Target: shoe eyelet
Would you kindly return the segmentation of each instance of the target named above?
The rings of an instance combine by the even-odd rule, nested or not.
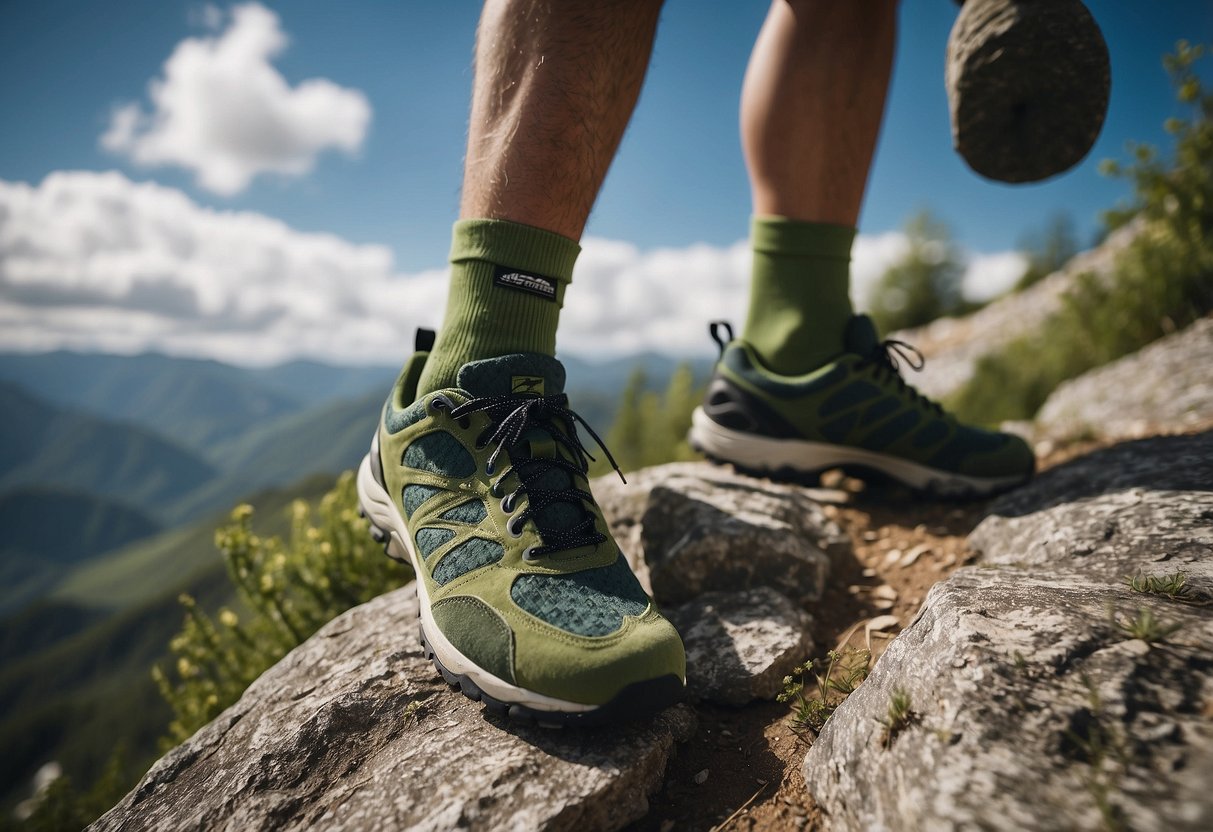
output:
[[[439,412],[445,412],[449,411],[453,408],[453,404],[449,398],[442,394],[437,394],[429,402],[429,408],[434,411]]]
[[[507,515],[512,514],[515,508],[514,502],[512,494],[507,494],[501,499],[500,506],[502,511]]]
[[[522,556],[524,561],[532,562],[538,559],[538,556],[533,553],[538,548],[533,546],[529,547],[524,551]]]
[[[465,430],[470,427],[470,418],[466,416],[458,417],[457,423],[460,428]]]
[[[506,531],[511,537],[516,539],[522,537],[523,530],[514,522],[519,518],[515,517],[512,517],[506,524]]]
[[[485,475],[492,476],[495,472],[495,465],[490,462],[485,464]],[[493,496],[497,496],[496,491],[496,482],[490,486],[490,492]],[[477,450],[481,450],[482,446],[477,446]]]

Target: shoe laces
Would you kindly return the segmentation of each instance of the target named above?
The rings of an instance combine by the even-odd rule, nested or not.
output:
[[[880,374],[895,381],[900,392],[908,394],[912,400],[926,406],[940,416],[945,415],[943,407],[908,384],[901,375],[899,357],[911,369],[918,373],[925,367],[926,359],[921,351],[909,343],[895,339],[885,339],[874,346],[870,352],[863,359],[875,366]]]
[[[568,407],[567,394],[550,395],[494,396],[474,398],[451,408],[450,416],[461,421],[473,413],[485,412],[489,417],[490,423],[475,441],[479,449],[493,444],[494,449],[486,463],[486,472],[495,475],[495,464],[503,451],[509,450],[513,462],[498,474],[489,490],[500,497],[504,481],[514,474],[518,485],[503,497],[503,506],[509,512],[523,494],[527,497],[527,506],[510,520],[518,528],[545,508],[557,503],[572,504],[582,513],[580,522],[557,528],[539,527],[544,545],[528,549],[524,556],[529,560],[547,554],[603,543],[608,538],[596,529],[594,514],[584,507],[596,505],[591,493],[575,486],[577,478],[587,476],[589,463],[596,459],[581,442],[576,426],[581,425],[595,441],[622,481],[627,482],[606,445],[585,419]],[[554,456],[523,454],[518,444],[535,428],[550,436],[557,448]],[[570,487],[554,489],[544,484],[545,475],[555,468],[569,474]],[[559,448],[564,448],[572,459],[561,456]]]

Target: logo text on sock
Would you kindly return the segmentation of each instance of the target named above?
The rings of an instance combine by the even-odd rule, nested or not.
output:
[[[493,281],[495,285],[536,295],[553,302],[557,301],[557,281],[550,277],[500,266],[495,267]]]
[[[529,394],[544,395],[544,379],[542,376],[520,375],[515,375],[511,377],[511,392],[515,394]]]

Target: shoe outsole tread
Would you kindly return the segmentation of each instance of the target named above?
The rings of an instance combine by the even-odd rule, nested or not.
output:
[[[954,481],[945,484],[940,480],[932,480],[924,486],[911,484],[877,468],[860,465],[844,465],[808,471],[790,466],[780,466],[772,468],[748,465],[713,454],[693,439],[689,442],[692,448],[714,464],[732,466],[734,470],[743,475],[812,488],[821,487],[821,475],[829,470],[840,470],[847,476],[872,484],[892,484],[909,489],[930,499],[953,501],[980,501],[1019,487],[1031,479],[1030,475],[1017,482],[994,489],[984,490],[958,484]]]

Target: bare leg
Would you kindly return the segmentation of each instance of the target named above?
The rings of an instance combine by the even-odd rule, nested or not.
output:
[[[476,46],[476,69],[460,217],[510,220],[579,239],[597,194],[636,103],[648,63],[662,0],[565,0],[489,0],[484,5]]]
[[[856,224],[882,118],[893,54],[897,0],[775,0],[755,45],[744,82],[741,109],[741,133],[756,214],[850,226]]]

